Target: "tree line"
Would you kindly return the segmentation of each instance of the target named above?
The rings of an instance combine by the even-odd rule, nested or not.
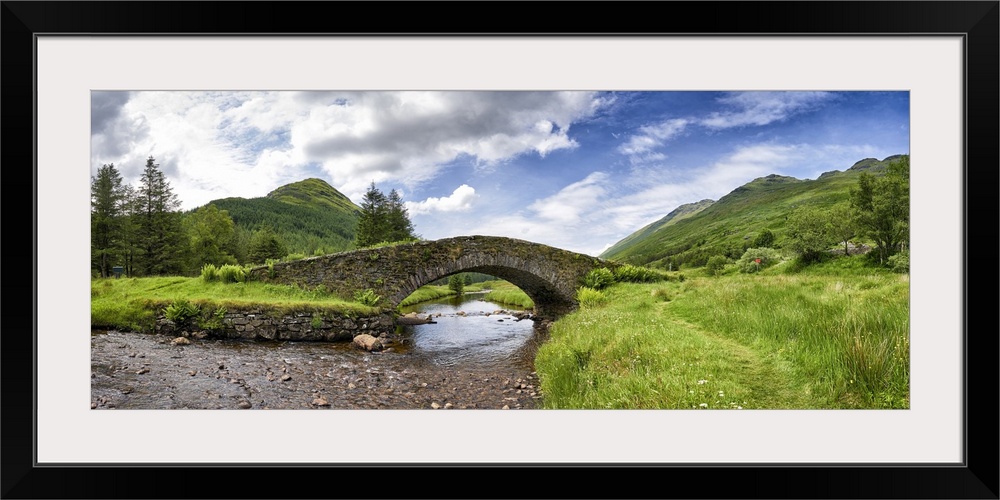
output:
[[[149,156],[137,186],[124,183],[121,173],[113,163],[101,165],[91,182],[91,253],[93,274],[100,277],[113,276],[115,267],[120,267],[125,276],[196,275],[206,263],[214,265],[263,263],[268,259],[278,259],[286,256],[289,251],[272,227],[250,230],[237,226],[227,212],[211,204],[186,213],[180,210],[180,201],[154,158]]]

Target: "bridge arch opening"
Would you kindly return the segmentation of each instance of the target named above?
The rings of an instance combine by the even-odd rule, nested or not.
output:
[[[419,273],[411,278],[401,291],[390,299],[397,310],[400,303],[422,286],[446,279],[455,274],[468,273],[474,273],[491,276],[509,282],[518,288],[530,298],[534,305],[534,315],[538,317],[557,317],[573,310],[577,305],[574,297],[569,297],[552,283],[530,272],[517,268],[495,265],[481,265],[427,273]]]

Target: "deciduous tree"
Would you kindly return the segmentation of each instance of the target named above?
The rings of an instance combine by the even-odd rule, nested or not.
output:
[[[184,218],[184,226],[190,245],[190,256],[189,271],[197,272],[206,264],[212,264],[218,266],[229,264],[237,264],[237,259],[229,251],[235,233],[233,221],[226,210],[220,210],[213,204],[208,204],[188,213]]]
[[[850,190],[850,202],[856,224],[860,235],[869,238],[875,243],[877,255],[881,263],[887,263],[889,257],[905,248],[909,239],[909,156],[904,156],[900,159],[891,163],[883,175],[876,176],[868,172],[859,173],[858,185]]]
[[[834,241],[832,234],[828,213],[818,208],[806,206],[797,209],[789,216],[787,224],[787,236],[789,241],[788,248],[798,253],[803,262],[817,261],[822,254]]]

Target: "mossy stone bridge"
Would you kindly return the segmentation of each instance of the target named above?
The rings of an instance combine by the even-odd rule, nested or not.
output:
[[[495,276],[515,284],[534,301],[536,317],[553,318],[574,310],[578,305],[575,295],[583,277],[592,270],[600,267],[615,269],[617,263],[541,244],[510,238],[486,236],[462,236],[431,241],[423,241],[319,256],[252,269],[252,278],[258,281],[297,285],[306,289],[314,289],[321,286],[346,298],[354,297],[356,293],[370,290],[382,298],[381,306],[393,310],[408,296],[420,287],[439,279],[459,272],[476,272]]]

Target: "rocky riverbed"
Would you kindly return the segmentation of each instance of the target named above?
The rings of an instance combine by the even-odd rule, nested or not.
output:
[[[225,340],[155,334],[94,330],[91,336],[91,409],[298,409],[309,410],[338,409],[532,409],[541,406],[538,381],[530,362],[539,341],[530,342],[522,348],[516,361],[499,366],[486,363],[439,364],[409,350],[406,337],[396,336],[382,339],[385,349],[379,352],[368,352],[349,342],[297,342]]]

